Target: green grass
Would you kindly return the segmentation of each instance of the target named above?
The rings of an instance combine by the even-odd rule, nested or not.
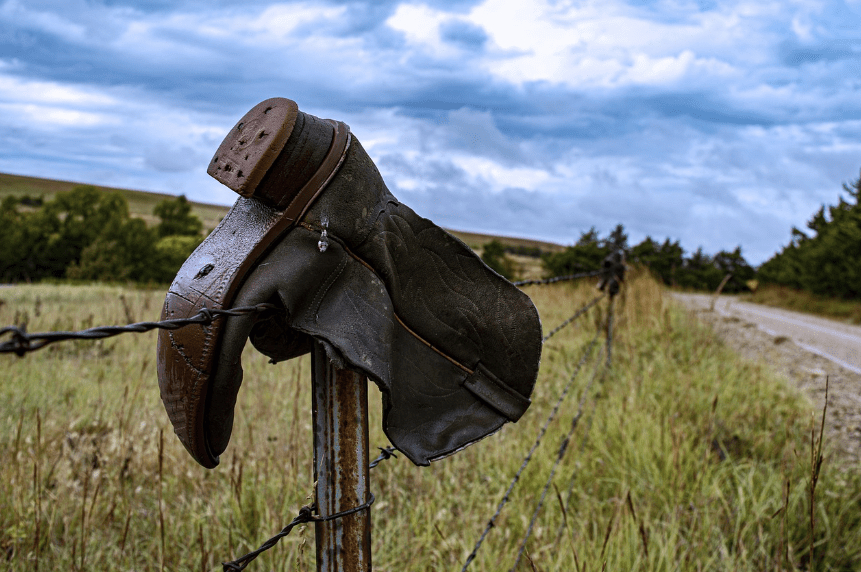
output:
[[[764,365],[740,361],[647,277],[634,278],[619,303],[613,368],[586,396],[584,413],[534,531],[519,570],[752,570],[854,570],[861,566],[861,487],[858,475],[826,457],[815,493],[814,561],[810,565],[810,439],[821,412]],[[220,570],[219,563],[250,551],[290,521],[313,489],[308,358],[272,366],[249,346],[244,357],[245,381],[238,400],[234,436],[217,470],[197,467],[173,435],[157,393],[154,332],[94,342],[62,343],[22,358],[0,356],[4,374],[0,390],[0,559],[8,570],[134,570]],[[535,438],[599,319],[592,315],[548,341],[531,408],[518,423],[428,468],[416,468],[403,458],[387,461],[372,472],[374,570],[459,570]],[[32,332],[158,318],[163,292],[104,286],[35,285],[0,289],[0,326],[26,319]],[[588,378],[582,374],[470,571],[508,570]],[[248,570],[314,570],[313,527],[299,529],[251,565]],[[594,294],[592,284],[529,287],[548,332]],[[387,444],[380,428],[379,394],[371,390],[371,446]],[[573,482],[571,503],[562,508],[569,482]]]
[[[742,297],[745,301],[807,313],[836,319],[854,324],[861,324],[861,301],[824,297],[806,291],[798,290],[782,286],[768,285],[762,285],[753,293]]]

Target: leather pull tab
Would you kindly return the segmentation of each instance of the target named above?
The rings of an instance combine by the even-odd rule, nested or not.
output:
[[[531,401],[523,396],[492,374],[479,363],[475,368],[473,373],[468,375],[463,384],[470,392],[505,416],[511,421],[517,421],[530,405]]]

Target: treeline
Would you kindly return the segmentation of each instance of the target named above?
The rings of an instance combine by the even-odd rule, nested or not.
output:
[[[69,279],[169,283],[184,261],[203,239],[201,220],[191,213],[191,206],[184,196],[164,200],[155,207],[153,213],[161,222],[149,228],[142,219],[131,217],[127,200],[118,193],[105,193],[91,186],[79,186],[68,192],[58,193],[53,200],[7,197],[0,204],[0,282],[10,283],[39,281],[45,279]]]
[[[758,278],[763,282],[805,290],[816,294],[847,299],[861,298],[861,175],[858,180],[850,184],[843,184],[843,188],[849,197],[848,201],[841,196],[837,205],[820,208],[807,223],[808,233],[793,227],[791,242],[759,268]]]
[[[620,250],[624,252],[628,262],[638,263],[649,268],[652,273],[667,285],[700,290],[715,290],[729,273],[732,279],[724,286],[724,292],[738,292],[748,289],[747,283],[755,277],[756,272],[742,256],[740,246],[732,251],[721,251],[712,257],[704,253],[701,248],[687,256],[678,241],[672,242],[667,238],[662,244],[648,237],[633,247],[628,245],[628,237],[620,223],[608,236],[601,238],[594,228],[582,233],[577,243],[561,252],[542,254],[542,261],[550,276],[560,276],[590,271],[599,269],[604,258],[613,251]]]

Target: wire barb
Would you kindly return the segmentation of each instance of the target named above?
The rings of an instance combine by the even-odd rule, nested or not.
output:
[[[284,537],[288,535],[297,525],[309,522],[324,522],[342,518],[370,508],[375,501],[375,496],[369,492],[369,499],[364,503],[353,508],[330,515],[322,516],[313,514],[316,509],[315,505],[307,505],[302,507],[296,517],[277,534],[268,540],[256,550],[249,553],[233,561],[222,563],[223,572],[239,572],[243,570],[262,553],[272,548]]]
[[[284,537],[288,535],[297,525],[309,522],[318,522],[334,520],[369,508],[375,501],[374,494],[369,492],[370,499],[361,505],[332,515],[324,516],[318,516],[313,514],[316,509],[314,504],[303,506],[296,517],[277,534],[268,540],[260,548],[233,561],[222,563],[223,572],[238,572],[245,569],[249,563],[262,553],[272,548]],[[373,469],[383,461],[398,456],[394,453],[397,449],[391,446],[378,448],[382,453],[369,464],[369,469]]]
[[[278,306],[266,302],[252,306],[244,306],[226,310],[202,308],[191,318],[171,319],[158,322],[141,322],[120,326],[101,326],[75,332],[48,332],[28,334],[25,326],[10,326],[0,329],[0,336],[10,334],[11,339],[0,343],[0,353],[14,353],[20,357],[53,343],[77,339],[90,340],[102,339],[128,333],[142,333],[157,329],[174,330],[194,324],[208,327],[217,317],[230,316],[239,316],[281,310]]]
[[[391,446],[383,448],[382,446],[377,448],[381,451],[381,454],[369,464],[369,469],[372,469],[379,465],[381,462],[389,459],[393,457],[397,458],[395,452],[397,449]]]

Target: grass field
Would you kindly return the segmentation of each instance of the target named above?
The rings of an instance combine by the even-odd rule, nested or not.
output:
[[[817,480],[812,479],[811,431],[819,428],[819,412],[763,365],[739,361],[645,275],[633,278],[618,302],[613,367],[584,397],[584,413],[567,450],[518,570],[739,570],[855,570],[861,567],[861,484],[857,475],[826,454]],[[210,570],[256,547],[290,521],[313,489],[308,358],[272,366],[249,346],[244,357],[245,382],[239,396],[233,439],[217,470],[197,467],[174,436],[159,398],[155,370],[155,333],[99,341],[58,344],[22,358],[0,355],[4,375],[0,390],[0,562],[9,570]],[[600,321],[601,310],[557,334],[546,344],[532,406],[520,422],[428,468],[417,468],[401,457],[372,470],[374,569],[379,571],[460,570]],[[32,285],[0,289],[0,326],[27,321],[29,331],[68,329],[157,318],[164,292],[101,286]],[[588,380],[586,367],[469,571],[508,570]],[[299,529],[248,567],[259,571],[314,570],[313,527]],[[547,332],[595,294],[592,285],[559,285],[529,287]],[[388,444],[380,428],[379,393],[371,389],[371,446]],[[815,522],[811,564],[811,511]],[[573,497],[563,504],[570,482]]]
[[[741,299],[752,302],[816,315],[835,319],[854,324],[861,324],[861,301],[855,300],[845,300],[820,296],[808,292],[780,286],[770,285],[763,285],[758,288],[755,293],[744,295]]]

